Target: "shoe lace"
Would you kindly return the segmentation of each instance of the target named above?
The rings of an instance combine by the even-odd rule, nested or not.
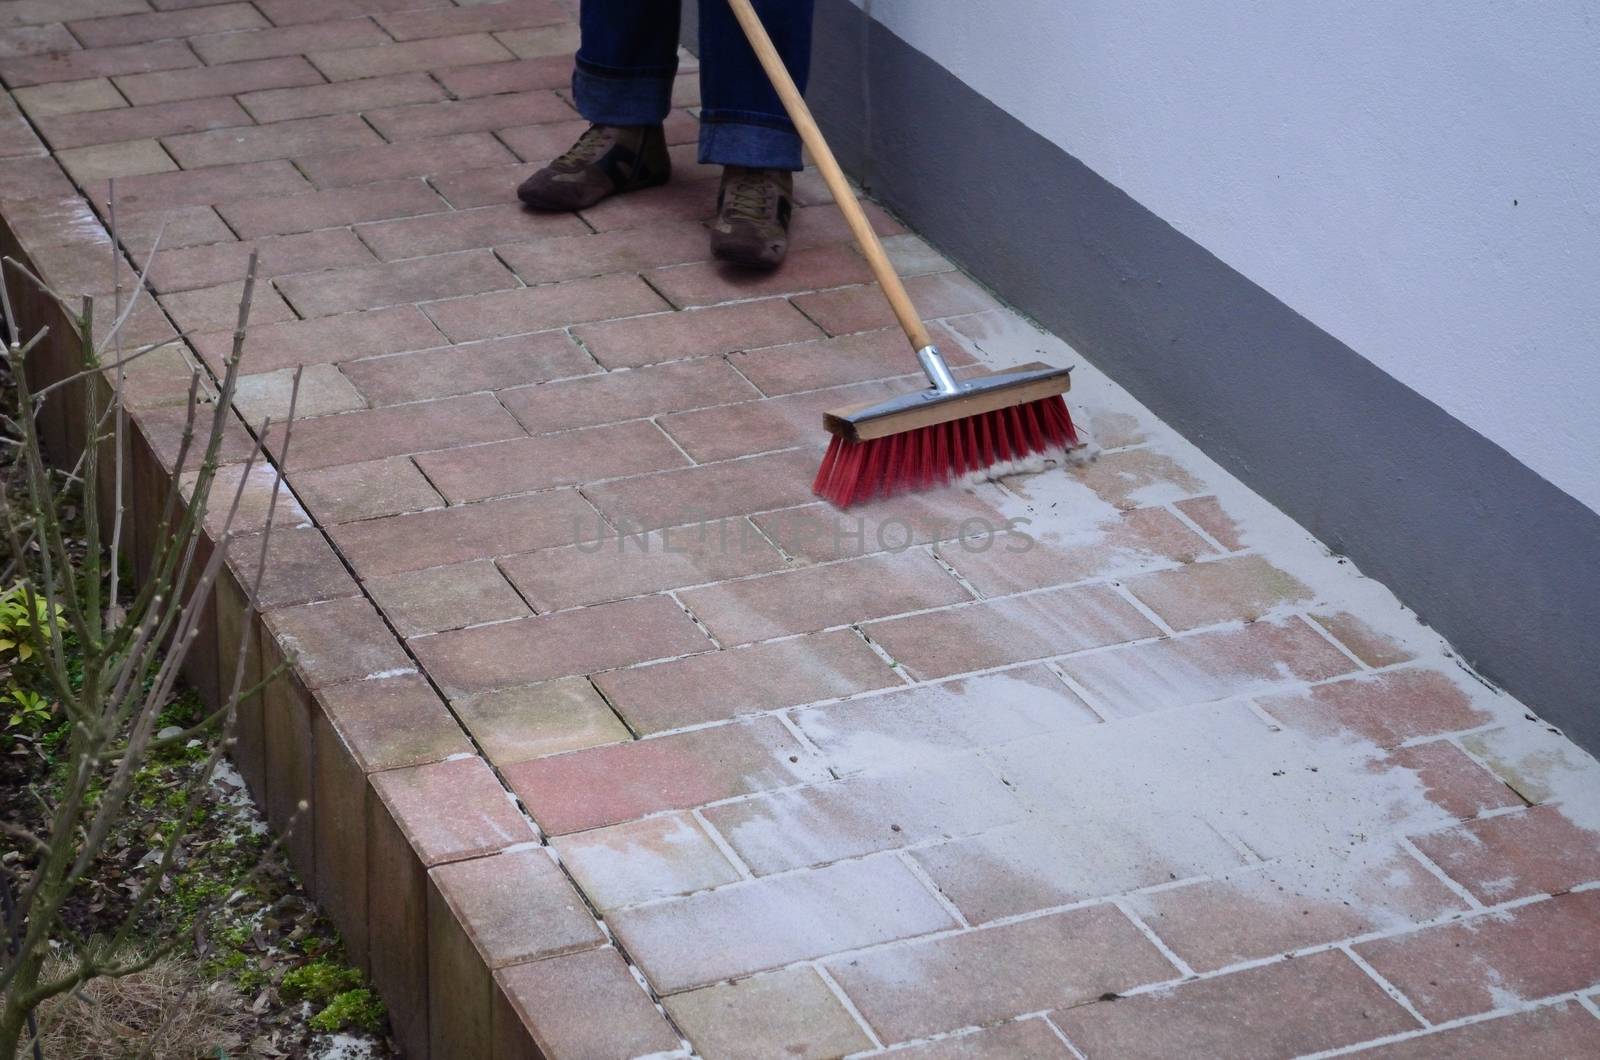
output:
[[[761,174],[752,172],[735,175],[730,181],[727,192],[726,205],[727,212],[738,219],[756,222],[766,221],[770,213],[769,205],[772,192],[771,183]]]
[[[602,155],[611,145],[607,132],[601,125],[591,125],[570,148],[551,163],[554,167],[567,168],[588,164]]]

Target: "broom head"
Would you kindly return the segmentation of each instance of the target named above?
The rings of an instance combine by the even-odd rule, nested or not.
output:
[[[990,477],[1014,470],[1019,462],[1072,448],[1079,444],[1062,394],[1070,388],[1070,370],[1035,363],[1005,372],[963,380],[955,393],[947,394],[931,389],[883,401],[826,412],[823,423],[833,437],[813,486],[814,492],[841,509],[862,501],[906,491],[933,488],[970,477]]]

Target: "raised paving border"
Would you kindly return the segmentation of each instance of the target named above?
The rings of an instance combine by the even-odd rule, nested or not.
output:
[[[569,3],[276,0],[196,6],[139,0],[0,0],[0,251],[21,256],[64,291],[110,290],[110,238],[89,207],[115,175],[124,248],[142,265],[161,213],[171,217],[153,275],[161,304],[135,316],[136,341],[192,330],[192,355],[215,368],[250,245],[266,264],[230,457],[247,451],[247,423],[283,406],[289,367],[307,365],[284,514],[249,667],[296,653],[296,671],[244,713],[237,763],[275,825],[309,803],[290,842],[297,867],[385,994],[408,1056],[837,1055],[923,1041],[921,1055],[1276,1056],[1377,1045],[1378,1056],[1594,1052],[1600,959],[1595,763],[1452,664],[1446,646],[1085,368],[1074,401],[1102,452],[1085,466],[875,507],[862,533],[835,533],[808,495],[819,409],[910,385],[898,339],[813,174],[801,178],[795,257],[776,278],[735,280],[703,262],[711,172],[692,164],[693,113],[673,114],[678,183],[570,217],[534,217],[504,203],[510,186],[579,128],[562,98],[572,40]],[[1070,358],[880,213],[916,295],[962,360]],[[148,538],[173,462],[192,359],[177,349],[134,370],[129,471],[135,542]],[[190,677],[209,698],[230,681],[243,593],[227,578]],[[38,378],[59,378],[74,350],[59,309],[30,297],[19,313],[56,330]],[[962,543],[959,521],[1016,519],[1040,542]],[[646,550],[581,545],[604,525],[653,530]],[[63,453],[85,434],[65,401],[50,408],[46,436]]]

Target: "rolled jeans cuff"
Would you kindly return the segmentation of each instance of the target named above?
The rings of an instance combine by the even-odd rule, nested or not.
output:
[[[580,56],[575,65],[572,81],[574,102],[581,116],[595,124],[626,126],[658,125],[664,122],[670,110],[676,65],[656,70],[615,70],[587,62]]]
[[[734,111],[715,111],[703,109],[700,116],[699,149],[698,156],[701,163],[797,171],[802,168],[801,141],[793,126],[785,119],[780,121],[767,116]]]

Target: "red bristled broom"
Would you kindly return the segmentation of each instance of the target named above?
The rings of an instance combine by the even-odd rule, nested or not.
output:
[[[932,387],[897,398],[831,411],[824,416],[824,427],[834,435],[812,489],[838,507],[903,491],[931,488],[969,477],[990,477],[1010,471],[1029,458],[1062,452],[1079,444],[1062,394],[1070,388],[1070,370],[1033,363],[1005,372],[956,380],[932,340],[904,286],[749,0],[729,0],[731,8],[840,208]]]

